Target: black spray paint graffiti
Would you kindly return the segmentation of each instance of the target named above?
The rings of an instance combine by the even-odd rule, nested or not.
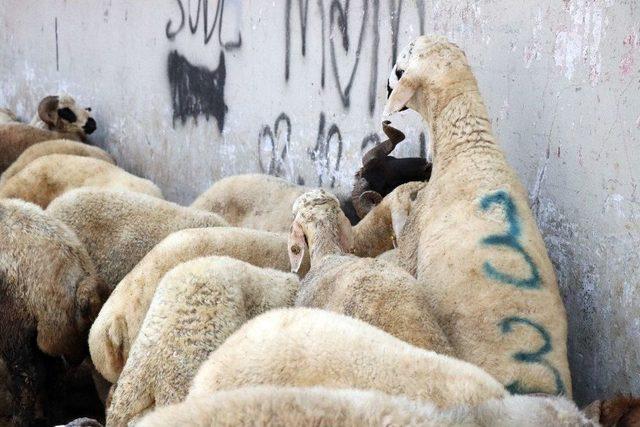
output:
[[[192,65],[187,59],[174,50],[168,55],[168,65],[167,69],[170,86],[173,111],[173,121],[175,127],[175,121],[179,118],[184,126],[188,117],[192,117],[197,121],[198,116],[204,115],[207,121],[211,115],[217,120],[218,130],[222,131],[228,107],[224,103],[224,90],[226,77],[225,56],[221,51],[218,68],[212,71],[204,67]]]
[[[323,176],[326,175],[330,176],[330,180],[329,184],[332,189],[335,186],[336,174],[339,170],[342,154],[343,142],[342,135],[338,126],[334,123],[330,126],[328,131],[325,132],[326,121],[324,113],[320,113],[318,132],[316,142],[314,149],[309,151],[309,155],[312,160],[320,170],[318,174],[318,185],[323,186]],[[335,160],[331,162],[331,150],[335,144],[336,151]]]
[[[355,15],[350,0],[330,0],[328,11],[328,33],[325,9],[325,0],[317,0],[317,10],[320,21],[321,57],[321,71],[320,76],[321,88],[325,88],[326,60],[326,40],[329,39],[329,49],[332,72],[340,99],[345,108],[349,108],[351,103],[351,93],[356,77],[361,57],[368,27],[370,27],[372,32],[371,49],[371,62],[369,76],[369,91],[368,100],[369,114],[373,116],[376,104],[376,97],[378,85],[378,68],[380,37],[379,29],[380,7],[380,0],[363,0],[362,7],[356,8],[358,16],[362,12],[362,21],[358,28],[358,36],[355,45],[349,36],[349,25],[350,15]],[[285,25],[285,81],[289,81],[291,70],[292,11],[296,2],[300,27],[301,49],[302,57],[306,56],[306,45],[309,22],[309,0],[287,0],[284,13]],[[392,61],[396,59],[398,48],[398,41],[403,5],[403,0],[390,0],[389,5],[389,15],[392,32],[391,39]],[[351,57],[353,62],[346,75],[341,78],[337,59],[340,55],[340,50],[345,55]],[[424,33],[426,8],[424,0],[416,0],[415,4],[419,21],[420,34]],[[342,50],[337,46],[342,44]]]
[[[330,22],[329,26],[330,30],[330,48],[332,68],[335,80],[343,106],[349,107],[350,103],[350,94],[360,59],[368,16],[368,1],[363,2],[363,16],[356,48],[354,53],[355,55],[355,60],[350,72],[346,85],[341,82],[338,70],[336,55],[334,27],[337,19],[337,26],[340,32],[343,48],[345,53],[349,53],[350,41],[348,32],[349,8],[350,2],[347,0],[344,9],[339,0],[333,0],[330,7]]]
[[[202,15],[203,40],[205,45],[209,44],[217,25],[218,33],[218,43],[226,50],[232,50],[240,48],[242,44],[242,38],[239,31],[236,40],[223,42],[222,37],[222,32],[224,13],[225,0],[218,0],[215,10],[215,14],[213,19],[213,23],[209,27],[209,4],[208,0],[197,0],[197,5],[195,17],[195,22],[192,15],[191,0],[186,0],[189,28],[191,33],[195,34],[199,27],[201,15]],[[185,9],[183,4],[183,0],[176,0],[180,11],[180,22],[177,29],[173,30],[173,21],[170,19],[167,23],[165,29],[166,36],[169,40],[173,40],[185,27]]]
[[[276,118],[273,129],[268,125],[264,125],[259,133],[258,146],[258,158],[261,171],[268,174],[282,177],[287,175],[292,176],[291,171],[287,167],[287,155],[289,148],[291,133],[292,130],[289,116],[283,112]],[[286,133],[281,136],[281,125],[286,126]],[[263,157],[263,153],[269,152],[268,163]],[[285,138],[281,144],[281,137]]]

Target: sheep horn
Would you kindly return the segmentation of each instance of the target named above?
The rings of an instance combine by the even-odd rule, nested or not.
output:
[[[394,149],[396,145],[405,139],[404,133],[397,129],[390,126],[390,121],[387,120],[382,123],[384,133],[387,135],[388,139],[377,145],[368,151],[363,157],[362,163],[365,168],[372,160],[382,158],[390,154]]]
[[[383,199],[382,195],[375,191],[369,190],[364,192],[360,195],[359,200],[361,207],[364,212],[363,217],[371,211],[374,207],[380,203]]]
[[[55,121],[54,117],[52,113],[56,111],[59,103],[59,99],[58,96],[46,96],[40,103],[38,107],[38,115],[43,122],[50,126],[55,126]]]
[[[355,178],[355,183],[354,181],[351,197],[352,203],[358,217],[362,219],[368,211],[361,203],[360,197],[364,192],[368,191],[369,187],[368,181],[364,178],[358,173]]]

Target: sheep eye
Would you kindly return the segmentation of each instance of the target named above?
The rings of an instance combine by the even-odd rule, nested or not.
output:
[[[90,112],[92,111],[92,108],[90,107],[88,107],[84,109],[87,111]]]
[[[398,80],[401,78],[404,72],[404,70],[402,70],[396,67],[395,74]]]

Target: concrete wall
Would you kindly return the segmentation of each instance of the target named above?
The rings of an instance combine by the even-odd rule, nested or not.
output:
[[[123,167],[158,183],[169,198],[187,204],[219,177],[259,170],[311,185],[323,185],[339,192],[348,189],[363,149],[379,139],[380,115],[385,97],[385,82],[395,52],[418,34],[436,32],[450,36],[465,49],[476,72],[493,120],[495,132],[527,187],[557,271],[569,314],[571,363],[576,397],[581,403],[616,392],[640,392],[640,280],[638,275],[640,230],[637,186],[640,175],[640,73],[640,13],[637,1],[589,0],[418,0],[276,0],[206,0],[124,1],[6,0],[0,3],[0,105],[10,106],[25,118],[32,115],[41,96],[67,91],[84,104],[92,106],[100,128],[93,140],[113,153]],[[416,114],[408,112],[401,121],[409,136],[399,150],[401,155],[417,155],[425,150],[425,128]]]

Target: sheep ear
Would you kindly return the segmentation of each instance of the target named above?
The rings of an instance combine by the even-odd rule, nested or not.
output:
[[[353,248],[354,242],[351,223],[349,221],[346,216],[342,214],[340,217],[340,225],[339,243],[343,251],[347,252],[351,252]]]
[[[111,324],[106,332],[105,341],[107,347],[106,358],[109,361],[110,367],[115,373],[120,373],[124,367],[125,359],[125,352],[124,343],[127,332],[127,327],[125,321],[120,316],[116,316],[111,323]]]
[[[298,273],[302,264],[304,258],[305,252],[308,248],[303,229],[295,219],[292,225],[288,240],[288,251],[292,273]]]
[[[389,96],[383,112],[383,117],[387,117],[405,108],[407,103],[409,102],[416,92],[416,85],[411,82],[405,71],[405,73],[398,82],[397,86],[393,90]]]
[[[58,117],[57,113],[57,109],[59,104],[59,96],[46,96],[40,103],[38,107],[38,115],[43,122],[50,126],[55,126]]]
[[[361,207],[363,213],[363,217],[377,205],[382,202],[383,198],[378,192],[369,190],[362,193],[359,198],[359,203]]]

